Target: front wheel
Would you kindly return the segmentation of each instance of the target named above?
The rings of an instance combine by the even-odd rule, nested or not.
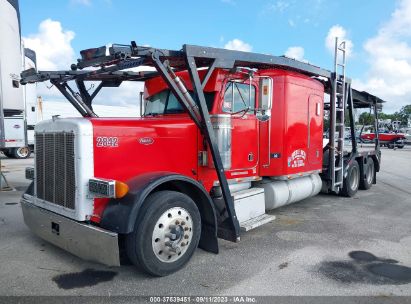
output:
[[[126,239],[126,245],[127,255],[134,264],[139,266],[148,273],[155,276],[165,276],[180,270],[189,261],[198,245],[201,233],[201,219],[200,214],[196,205],[192,199],[186,195],[175,191],[159,191],[149,196],[145,202],[136,221],[133,232],[128,235]]]
[[[347,175],[344,179],[343,183],[343,187],[341,191],[342,196],[350,197],[354,196],[358,190],[359,186],[360,176],[360,169],[357,161],[355,160],[354,160],[348,169]]]

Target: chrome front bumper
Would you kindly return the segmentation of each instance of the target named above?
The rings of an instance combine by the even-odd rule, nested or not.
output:
[[[24,193],[21,203],[23,213],[24,221],[31,231],[41,238],[81,258],[87,260],[101,263],[110,266],[120,266],[118,239],[118,234],[90,225],[78,222],[36,206],[30,202],[32,197]]]

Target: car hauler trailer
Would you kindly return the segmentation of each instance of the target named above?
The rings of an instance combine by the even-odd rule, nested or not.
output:
[[[141,47],[135,43],[90,49],[81,52],[82,58],[67,71],[43,71],[27,70],[22,73],[22,85],[49,80],[85,118],[67,119],[54,118],[40,123],[35,128],[35,167],[25,171],[33,181],[22,199],[24,221],[37,235],[83,258],[111,265],[120,265],[119,248],[124,248],[130,260],[152,275],[163,276],[178,270],[189,260],[197,246],[218,254],[218,237],[235,242],[240,241],[240,232],[255,228],[274,219],[265,211],[318,194],[320,190],[350,196],[355,194],[359,186],[365,189],[375,182],[380,163],[379,145],[368,151],[358,151],[354,135],[350,149],[344,146],[344,119],[348,116],[352,132],[354,127],[353,107],[372,106],[375,110],[382,101],[369,93],[352,90],[350,79],[345,77],[345,44],[336,42],[335,72],[287,58],[207,47],[186,45],[179,51]],[[103,87],[118,87],[124,81],[145,81],[144,115],[140,118],[100,118],[93,112],[92,101]],[[323,109],[330,111],[331,124],[328,145],[323,149]],[[134,72],[129,69],[141,66],[156,67],[156,72]],[[86,90],[88,81],[100,81],[93,92]],[[330,103],[324,104],[324,92],[331,94]]]
[[[25,69],[36,68],[36,55],[34,51],[30,49],[22,47],[20,29],[20,21],[18,0],[0,0],[0,42],[1,46],[0,51],[0,149],[6,156],[14,158],[25,158],[29,157],[34,144],[34,126],[37,121],[37,107],[36,84],[31,84],[24,87],[19,84],[21,70]]]

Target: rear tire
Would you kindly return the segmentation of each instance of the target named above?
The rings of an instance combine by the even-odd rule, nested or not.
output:
[[[360,181],[360,189],[365,190],[367,190],[371,188],[374,179],[375,171],[374,162],[372,158],[368,156],[367,160],[367,164],[364,164],[363,167],[363,177]]]
[[[390,149],[394,149],[395,146],[394,143],[391,142],[387,144],[387,147]]]
[[[193,255],[198,245],[201,233],[201,219],[200,214],[196,205],[192,199],[186,195],[175,191],[160,191],[152,194],[147,198],[140,212],[140,216],[137,217],[133,232],[126,236],[126,249],[128,257],[136,266],[140,266],[144,271],[154,276],[165,276],[175,272],[183,268]]]
[[[31,149],[28,147],[18,147],[20,148],[15,148],[11,150],[11,154],[13,158],[18,159],[25,159],[29,157],[31,153]]]
[[[344,179],[343,183],[343,187],[341,190],[341,194],[342,196],[351,197],[355,195],[358,190],[360,181],[360,169],[357,161],[355,160],[354,160],[348,169],[347,175]]]
[[[4,150],[2,151],[5,156],[9,158],[13,158],[13,156],[10,151],[11,150]]]

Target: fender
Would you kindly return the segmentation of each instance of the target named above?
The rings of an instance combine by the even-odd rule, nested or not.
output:
[[[188,177],[170,172],[155,172],[137,176],[126,182],[130,190],[126,196],[120,199],[111,199],[107,205],[102,215],[100,226],[105,229],[122,234],[127,234],[133,231],[136,219],[140,216],[139,212],[148,195],[153,192],[166,189],[181,192],[191,197],[196,204],[200,212],[202,222],[202,226],[199,247],[209,252],[218,253],[217,229],[218,231],[217,223],[216,212],[211,198],[202,185],[195,180]]]

